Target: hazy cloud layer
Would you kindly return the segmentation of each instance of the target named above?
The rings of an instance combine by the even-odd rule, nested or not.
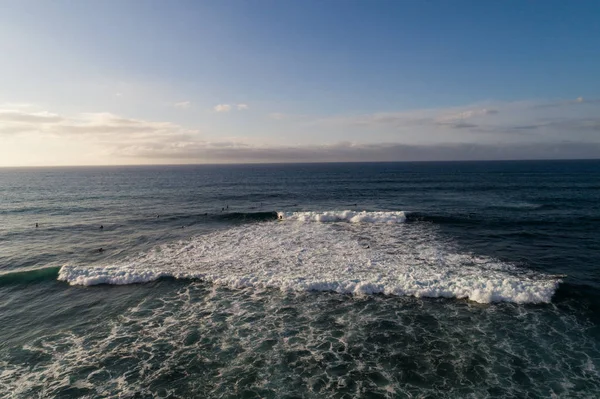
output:
[[[278,140],[257,137],[252,140],[245,138],[242,131],[239,138],[226,138],[216,132],[203,132],[174,123],[129,118],[107,113],[86,113],[70,116],[58,114],[28,106],[0,109],[0,140],[26,140],[37,142],[48,140],[67,143],[80,143],[81,148],[92,148],[124,163],[183,162],[312,162],[335,161],[422,161],[445,160],[542,159],[600,158],[600,101],[579,98],[571,101],[553,102],[536,102],[490,103],[460,107],[315,118],[304,115],[269,114],[266,121],[278,125],[283,124],[300,132],[299,137],[313,135],[301,145],[295,144],[296,136],[284,135]],[[219,104],[214,111],[223,112],[248,109],[247,104]]]
[[[218,146],[208,143],[195,142],[178,145],[156,146],[152,145],[127,147],[119,150],[121,156],[160,160],[168,159],[174,162],[237,162],[242,163],[265,162],[313,162],[416,161],[475,160],[554,159],[581,159],[598,158],[600,153],[600,143],[581,143],[567,142],[547,144],[493,145],[483,145],[466,143],[460,144],[423,145],[381,144],[362,145],[343,143],[325,146],[279,147],[249,146],[232,143],[222,146]]]
[[[393,141],[397,139],[415,144],[433,144],[445,142],[469,142],[484,143],[561,141],[567,138],[574,141],[598,141],[598,127],[600,123],[600,101],[578,98],[574,100],[551,102],[500,102],[442,109],[430,109],[396,112],[377,113],[351,116],[340,116],[320,119],[307,123],[317,128],[344,128],[350,131],[362,131],[386,135],[387,140]],[[277,119],[283,119],[283,115],[277,115]]]

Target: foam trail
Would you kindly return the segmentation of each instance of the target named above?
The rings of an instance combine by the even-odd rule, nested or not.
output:
[[[329,291],[359,295],[370,294],[403,295],[422,297],[466,298],[481,303],[504,301],[520,303],[549,303],[560,281],[537,274],[525,274],[509,264],[489,258],[454,251],[451,245],[438,236],[432,226],[416,224],[401,224],[262,223],[242,226],[197,237],[189,241],[160,246],[150,252],[114,264],[89,267],[65,264],[60,270],[59,279],[75,285],[120,284],[142,283],[164,277],[200,279],[220,285],[235,287],[275,288],[285,291]]]
[[[405,212],[401,211],[381,212],[371,212],[363,211],[361,212],[346,210],[344,211],[307,212],[278,212],[278,218],[285,220],[291,220],[305,222],[340,222],[363,223],[402,223],[406,221],[406,217]]]

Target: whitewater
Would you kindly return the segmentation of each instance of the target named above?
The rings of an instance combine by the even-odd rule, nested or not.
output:
[[[328,291],[353,295],[380,294],[401,296],[463,298],[482,303],[505,301],[519,303],[548,303],[561,280],[540,274],[520,272],[514,266],[488,257],[455,252],[450,241],[442,239],[436,232],[434,226],[406,224],[405,212],[378,212],[326,211],[278,213],[279,220],[246,225],[195,237],[188,240],[159,246],[151,251],[133,256],[113,264],[89,266],[83,265],[66,265],[61,268],[58,279],[73,285],[122,284],[143,283],[165,277],[184,279],[197,279],[234,288],[275,288],[285,291]]]

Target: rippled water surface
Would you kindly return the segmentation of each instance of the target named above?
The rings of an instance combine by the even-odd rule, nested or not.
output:
[[[45,169],[1,169],[0,179],[0,397],[30,398],[129,397],[135,398],[252,397],[595,397],[600,395],[600,312],[598,259],[600,254],[600,161],[524,162],[216,166]]]

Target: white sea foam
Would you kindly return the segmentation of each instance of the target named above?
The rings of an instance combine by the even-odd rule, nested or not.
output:
[[[202,283],[190,283],[176,290],[162,289],[154,295],[114,298],[106,303],[127,301],[127,307],[106,313],[106,307],[94,307],[85,312],[90,318],[84,329],[79,322],[70,328],[49,326],[41,336],[29,339],[23,348],[13,351],[0,351],[0,398],[57,398],[70,397],[93,398],[177,398],[198,397],[207,398],[242,397],[244,392],[255,391],[262,397],[354,397],[358,391],[384,397],[489,398],[491,390],[496,398],[533,397],[598,397],[600,378],[597,371],[600,354],[587,320],[561,308],[508,307],[499,312],[495,307],[463,306],[451,301],[423,303],[379,297],[373,300],[341,301],[333,295],[309,295],[248,290],[225,290]],[[406,378],[395,378],[400,374],[409,374]],[[19,357],[8,356],[15,351]],[[515,380],[516,372],[523,377]]]
[[[286,291],[328,291],[361,295],[367,294],[404,295],[419,297],[467,298],[482,303],[505,301],[520,303],[544,303],[550,301],[559,281],[539,275],[518,273],[514,266],[489,258],[458,252],[436,232],[433,226],[420,224],[336,223],[304,223],[326,213],[290,214],[299,216],[290,223],[272,222],[246,225],[193,238],[189,241],[160,246],[151,251],[114,264],[94,266],[64,265],[59,274],[59,279],[77,285],[142,283],[164,277],[201,279],[215,284],[233,287],[277,288]],[[384,220],[382,213],[357,213],[365,220]],[[340,220],[353,220],[356,216],[349,213],[345,219],[339,216]],[[345,215],[340,212],[333,215]]]
[[[380,211],[379,212],[355,211],[346,210],[342,211],[308,212],[278,212],[279,219],[307,222],[311,221],[320,222],[340,222],[363,223],[402,223],[406,221],[406,217],[405,212],[401,211],[384,212]]]

